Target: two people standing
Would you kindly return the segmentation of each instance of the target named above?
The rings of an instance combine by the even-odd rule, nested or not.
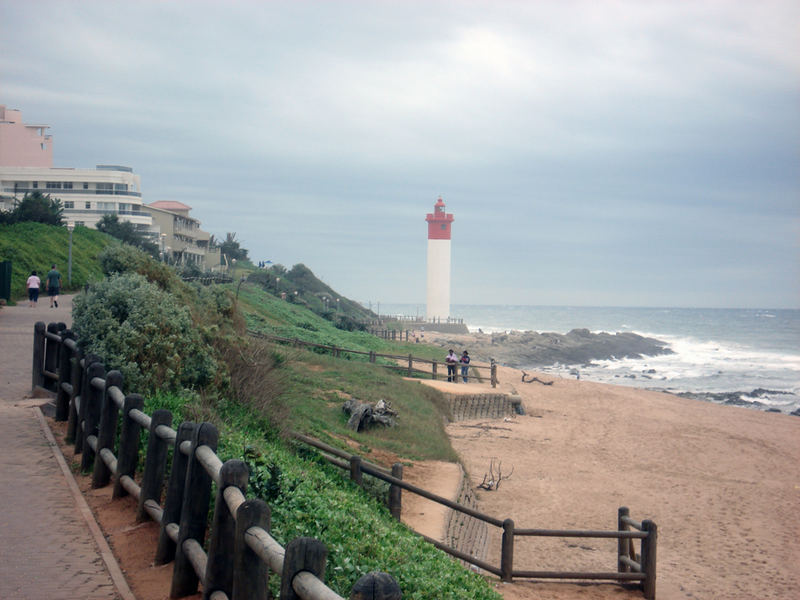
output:
[[[46,277],[48,295],[50,298],[50,308],[58,307],[58,298],[61,286],[61,274],[56,270],[56,266],[54,263]],[[29,301],[29,307],[36,307],[41,286],[41,281],[35,269],[28,278],[26,284]]]
[[[448,354],[445,359],[448,371],[447,382],[457,382],[456,367],[460,362],[461,366],[461,376],[464,383],[468,383],[468,373],[470,358],[467,351],[465,349],[460,358],[457,357],[453,349],[450,349]]]

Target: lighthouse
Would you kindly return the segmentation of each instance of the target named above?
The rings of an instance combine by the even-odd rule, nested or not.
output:
[[[447,319],[450,315],[450,279],[451,257],[451,226],[454,216],[445,212],[445,204],[440,196],[434,206],[434,212],[427,214],[426,219],[428,226],[427,266],[427,294],[426,315],[428,319]]]

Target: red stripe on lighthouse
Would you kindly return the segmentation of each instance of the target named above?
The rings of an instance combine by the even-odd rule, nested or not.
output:
[[[434,206],[434,213],[428,213],[426,217],[428,224],[428,240],[451,240],[451,224],[454,219],[453,214],[445,213],[445,205],[441,197],[440,197]]]

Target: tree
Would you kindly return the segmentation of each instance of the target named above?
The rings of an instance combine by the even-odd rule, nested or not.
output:
[[[221,254],[226,256],[229,261],[232,259],[241,260],[248,260],[248,250],[241,248],[239,241],[236,238],[236,233],[228,232],[224,241],[219,245]]]
[[[48,195],[44,195],[39,190],[30,194],[26,194],[17,206],[11,211],[4,213],[0,213],[0,223],[5,223],[10,224],[28,221],[60,226],[63,225],[63,207],[60,200],[52,198]]]
[[[103,216],[96,226],[99,231],[106,233],[130,245],[140,248],[152,256],[157,257],[159,251],[158,246],[147,237],[146,234],[136,229],[132,223],[120,221],[117,214],[111,213]]]

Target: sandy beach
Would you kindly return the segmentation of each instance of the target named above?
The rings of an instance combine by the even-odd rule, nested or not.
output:
[[[475,486],[481,482],[492,458],[502,461],[504,472],[515,470],[496,492],[478,491],[480,510],[496,517],[513,519],[517,528],[615,529],[618,507],[627,505],[634,520],[651,519],[659,526],[657,598],[662,599],[785,599],[800,598],[800,418],[708,403],[624,387],[538,375],[554,384],[522,383],[520,370],[499,368],[500,390],[520,394],[527,415],[505,419],[453,423],[446,428]],[[514,568],[533,570],[616,570],[616,540],[545,538],[518,538],[515,548]],[[497,586],[508,600],[641,597],[640,593],[614,585],[594,584],[582,586],[557,582],[519,582]],[[489,562],[500,564],[500,529],[490,528]],[[439,389],[473,387],[437,382]]]

